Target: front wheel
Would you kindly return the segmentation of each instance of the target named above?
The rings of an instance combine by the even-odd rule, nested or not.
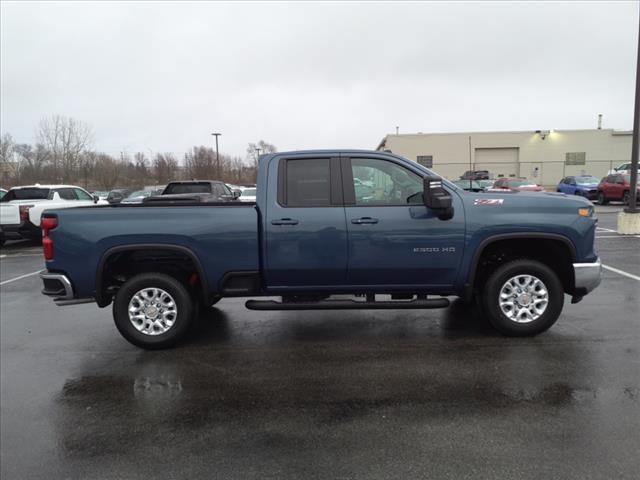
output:
[[[598,192],[597,199],[598,204],[602,205],[606,205],[608,202],[603,192]]]
[[[126,281],[118,291],[113,304],[113,316],[117,328],[124,338],[134,345],[147,349],[160,349],[172,346],[180,340],[186,332],[192,320],[194,310],[192,298],[183,284],[171,276],[160,273],[144,273],[135,276]]]
[[[625,191],[623,195],[623,204],[625,205],[629,205],[630,203],[630,193],[629,191]]]
[[[538,261],[527,259],[520,259],[505,264],[497,268],[489,277],[486,282],[482,298],[486,315],[491,324],[501,333],[508,336],[532,336],[545,331],[555,323],[561,313],[564,302],[564,291],[562,283],[556,274],[546,265]]]

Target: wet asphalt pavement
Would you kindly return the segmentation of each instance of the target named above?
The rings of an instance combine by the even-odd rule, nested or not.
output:
[[[41,286],[36,274],[0,286],[0,473],[3,479],[54,478],[359,478],[639,478],[640,467],[640,281],[606,270],[602,286],[575,306],[566,297],[565,310],[553,329],[535,338],[503,338],[476,317],[474,309],[456,302],[450,309],[419,311],[248,312],[240,299],[223,299],[214,314],[200,319],[187,340],[175,349],[150,353],[131,346],[120,337],[113,324],[110,311],[90,304],[59,308],[39,293]],[[613,213],[601,213],[597,245],[604,264],[640,277],[640,238],[617,236]],[[0,251],[0,283],[44,268],[37,247],[13,243]]]

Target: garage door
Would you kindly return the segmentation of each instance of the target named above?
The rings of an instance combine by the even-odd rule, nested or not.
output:
[[[475,148],[475,170],[488,170],[493,174],[495,178],[502,176],[506,177],[513,176],[519,176],[519,161],[518,157],[519,153],[519,148]]]

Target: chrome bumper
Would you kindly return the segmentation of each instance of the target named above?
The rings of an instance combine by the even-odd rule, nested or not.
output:
[[[595,263],[573,263],[574,270],[575,288],[577,293],[584,295],[592,291],[601,283],[602,277],[602,265],[599,257]]]

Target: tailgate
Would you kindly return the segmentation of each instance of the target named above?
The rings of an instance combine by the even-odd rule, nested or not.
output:
[[[0,225],[15,225],[20,224],[19,206],[10,204],[0,204]]]

